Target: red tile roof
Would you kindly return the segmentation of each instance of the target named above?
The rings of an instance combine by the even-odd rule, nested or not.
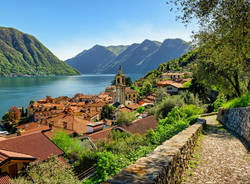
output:
[[[10,184],[10,178],[8,174],[6,173],[4,173],[0,175],[0,184]]]
[[[88,135],[89,138],[91,138],[91,140],[95,142],[95,141],[102,140],[108,140],[109,138],[110,133],[112,133],[112,129],[115,127],[109,127],[111,128],[107,128],[103,130],[93,133]]]
[[[12,160],[28,160],[32,161],[37,159],[35,158],[30,155],[14,152],[1,149],[0,150],[0,166],[7,162],[7,161]]]
[[[129,132],[133,134],[138,133],[142,135],[146,133],[147,131],[151,129],[155,129],[158,125],[158,121],[152,116],[151,116],[138,120],[130,125],[128,126],[121,126],[121,128],[122,128]]]
[[[118,110],[121,111],[132,112],[131,109],[130,109],[126,107],[123,107]]]
[[[126,105],[126,107],[132,110],[136,110],[140,105],[136,104],[129,104],[131,105]]]
[[[40,161],[42,161],[47,160],[50,156],[55,155],[59,156],[64,154],[64,152],[51,141],[41,132],[37,132],[35,133],[29,134],[7,139],[2,141],[0,141],[0,149],[7,150],[13,152],[15,152],[30,155],[36,158]]]
[[[171,85],[178,88],[183,88],[183,85],[180,83],[175,82],[170,80],[164,80],[166,81],[161,81],[157,82],[157,86],[160,87],[165,87]]]

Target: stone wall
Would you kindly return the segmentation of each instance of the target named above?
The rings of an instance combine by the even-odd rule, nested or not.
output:
[[[146,157],[141,158],[134,163],[134,164],[127,167],[118,174],[109,179],[105,184],[152,184],[157,183],[161,184],[166,183],[178,183],[181,181],[183,172],[187,168],[189,159],[191,158],[197,139],[202,130],[206,120],[201,120],[190,127],[184,130],[170,139],[166,141],[161,145],[159,146],[151,153]]]
[[[239,108],[223,109],[220,110],[218,114],[217,119],[219,121],[226,127],[245,139],[249,145],[250,143],[250,107],[243,107]]]

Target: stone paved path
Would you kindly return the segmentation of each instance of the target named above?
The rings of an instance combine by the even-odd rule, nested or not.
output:
[[[215,120],[216,116],[212,116],[207,118],[207,126],[201,139],[196,149],[189,165],[190,167],[184,175],[182,184],[250,184],[250,155],[240,140],[228,132]]]

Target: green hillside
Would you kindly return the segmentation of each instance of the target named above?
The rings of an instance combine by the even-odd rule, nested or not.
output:
[[[0,27],[0,76],[14,76],[33,75],[37,76],[56,75],[76,75],[80,73],[71,67],[67,64],[59,59],[33,36],[23,33],[15,29],[11,28]]]
[[[153,79],[160,78],[161,74],[168,71],[182,71],[184,67],[187,67],[188,69],[189,64],[195,61],[195,58],[196,60],[198,50],[196,49],[194,50],[187,52],[189,53],[184,54],[180,57],[169,61],[167,63],[163,63],[158,66],[158,68],[147,73],[144,77],[144,79]]]

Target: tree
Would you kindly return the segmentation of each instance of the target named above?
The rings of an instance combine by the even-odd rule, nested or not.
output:
[[[130,77],[126,77],[125,80],[125,82],[126,86],[130,87],[133,83]]]
[[[136,119],[135,113],[134,112],[130,112],[122,111],[123,112],[119,112],[118,115],[117,119],[116,124],[121,126],[122,125],[127,125],[131,124],[132,121]]]
[[[59,161],[57,157],[51,157],[48,161],[44,162],[40,162],[37,164],[32,164],[26,168],[26,172],[28,177],[25,177],[21,176],[15,179],[12,179],[11,182],[13,184],[30,184],[34,183],[47,184],[69,184],[67,183],[75,184],[79,184],[81,183],[74,174],[72,168],[61,161]]]
[[[9,121],[19,121],[21,117],[21,114],[20,109],[19,109],[15,106],[11,106],[8,113],[9,113]]]
[[[114,107],[110,105],[106,104],[102,107],[101,114],[101,119],[113,119],[114,114],[115,110],[115,107]]]
[[[195,47],[199,48],[199,52],[196,65],[194,67],[194,75],[201,81],[205,81],[209,84],[215,85],[219,90],[228,95],[233,96],[240,96],[248,90],[250,89],[250,84],[249,45],[249,16],[250,8],[248,0],[171,0],[167,2],[173,4],[177,7],[177,11],[181,13],[177,18],[187,25],[193,21],[197,21],[201,28],[200,31],[195,34],[193,42]]]

